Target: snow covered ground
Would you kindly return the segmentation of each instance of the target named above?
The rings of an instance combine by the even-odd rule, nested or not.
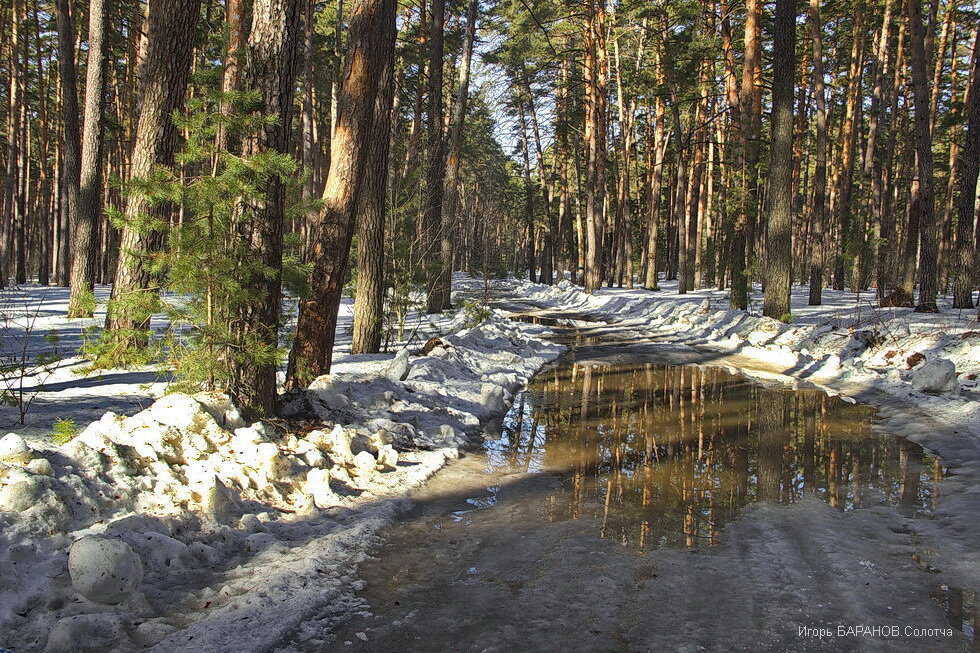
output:
[[[39,443],[47,441],[56,420],[71,419],[81,426],[98,419],[108,410],[130,416],[144,409],[163,394],[170,380],[167,370],[152,366],[97,371],[89,374],[82,373],[89,362],[77,353],[93,328],[101,327],[105,321],[105,305],[111,290],[109,286],[97,286],[95,290],[98,307],[92,319],[70,319],[66,317],[69,297],[68,289],[63,287],[26,285],[0,291],[0,361],[13,363],[25,358],[31,363],[44,353],[60,359],[39,373],[27,375],[24,380],[25,398],[34,400],[23,423],[19,424],[19,410],[13,405],[0,404],[0,429],[15,431],[29,440]],[[452,326],[450,314],[427,315],[413,310],[406,320],[404,341],[393,338],[392,351],[403,346],[421,345],[430,337],[447,333]],[[350,354],[353,300],[345,296],[340,309],[334,360],[342,364]],[[162,332],[169,327],[166,317],[158,314],[150,323],[153,331]]]
[[[342,616],[358,606],[356,569],[379,530],[409,504],[404,495],[457,455],[460,448],[504,415],[514,395],[542,365],[558,356],[564,348],[541,339],[547,328],[516,324],[495,315],[475,328],[464,329],[465,311],[419,329],[417,338],[438,329],[452,333],[425,355],[412,355],[406,347],[396,355],[340,356],[330,376],[322,377],[288,403],[285,422],[246,424],[222,395],[167,395],[153,402],[165,384],[139,387],[133,379],[86,378],[70,374],[80,360],[58,367],[56,383],[48,379],[28,417],[34,422],[0,439],[0,648],[21,651],[131,650],[150,646],[160,650],[240,651],[265,649],[310,615],[333,611]],[[64,291],[32,289],[17,299],[29,307],[32,292],[44,308],[17,312],[8,319],[36,349],[52,345],[43,333],[59,332],[59,347],[78,346],[85,323],[63,319]],[[81,424],[96,411],[103,416],[62,447],[43,437],[48,416],[72,417]]]

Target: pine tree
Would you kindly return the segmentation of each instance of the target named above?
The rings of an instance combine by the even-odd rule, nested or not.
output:
[[[793,212],[793,112],[794,108],[796,4],[796,0],[779,0],[776,4],[774,44],[773,112],[769,211],[767,218],[767,242],[766,281],[763,315],[789,322],[793,266],[791,252]]]

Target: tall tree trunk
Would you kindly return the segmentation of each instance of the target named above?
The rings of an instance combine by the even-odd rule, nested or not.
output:
[[[424,260],[426,260],[428,288],[426,307],[427,313],[439,313],[448,302],[452,288],[446,285],[443,267],[451,263],[442,258],[443,216],[443,205],[446,169],[443,106],[444,35],[445,13],[445,0],[433,0],[431,7],[432,16],[430,25],[427,133],[427,158],[423,226]]]
[[[553,223],[552,196],[549,180],[549,173],[545,162],[544,149],[542,144],[541,131],[539,127],[534,97],[526,67],[522,61],[520,74],[524,93],[528,101],[527,116],[533,137],[535,148],[538,172],[539,186],[541,191],[546,227],[539,232],[542,240],[541,255],[534,260],[539,260],[540,274],[536,280],[549,285],[553,283],[552,254],[551,240],[555,228]]]
[[[262,99],[260,111],[263,115],[276,117],[276,121],[263,127],[258,133],[243,139],[242,150],[245,157],[265,152],[290,153],[291,125],[294,110],[293,99],[298,66],[304,0],[256,0],[253,6],[242,87],[259,91]],[[244,256],[263,264],[266,274],[252,274],[241,280],[243,290],[255,299],[240,307],[233,319],[241,346],[259,346],[277,350],[281,297],[282,243],[285,215],[286,189],[283,180],[274,177],[265,182],[263,203],[251,209],[237,219],[235,229],[245,248]],[[236,361],[232,376],[231,394],[245,409],[264,415],[272,415],[275,409],[277,364],[273,361],[262,365]]]
[[[679,106],[676,93],[671,89],[671,105],[676,165],[675,170],[676,181],[672,217],[677,226],[676,235],[677,268],[678,294],[685,294],[688,290],[687,284],[688,276],[688,260],[689,256],[687,218],[688,160],[693,158],[693,147],[689,148],[685,142]]]
[[[451,118],[445,180],[445,198],[441,218],[443,225],[441,243],[441,257],[443,261],[441,288],[451,287],[451,278],[452,240],[455,236],[461,213],[460,187],[460,170],[464,128],[468,102],[471,61],[474,47],[478,5],[478,0],[470,0],[467,10],[466,26],[462,57],[459,67],[455,101]],[[444,303],[441,308],[446,309],[451,307],[450,294],[443,294]]]
[[[359,198],[358,259],[351,352],[356,354],[380,352],[383,320],[385,256],[384,251],[391,139],[384,137],[371,138],[369,158],[365,165],[363,187]],[[380,70],[371,133],[375,135],[391,135],[391,122],[398,119],[393,107],[395,93],[393,49],[387,49],[380,54],[393,60],[379,63]]]
[[[742,78],[739,93],[739,123],[742,149],[740,207],[731,244],[731,288],[730,303],[732,308],[747,310],[749,283],[747,264],[754,250],[756,213],[758,204],[758,176],[759,148],[758,138],[761,128],[761,101],[762,93],[761,70],[761,0],[746,0],[746,13]]]
[[[835,290],[843,290],[846,282],[846,258],[849,253],[854,254],[854,243],[857,229],[853,225],[852,207],[854,167],[854,161],[858,135],[862,98],[860,93],[863,69],[865,32],[865,13],[863,3],[859,2],[855,8],[854,26],[853,30],[844,123],[841,128],[842,146],[838,171],[838,179],[835,215],[838,230],[836,258],[834,263],[833,286]]]
[[[648,183],[647,204],[647,263],[645,272],[644,287],[649,290],[659,290],[658,279],[658,247],[660,216],[660,207],[662,199],[663,159],[665,153],[666,141],[663,131],[664,114],[662,98],[656,97],[654,101],[654,110],[653,125],[648,125],[647,152]]]
[[[896,144],[902,121],[898,113],[899,102],[903,95],[899,90],[905,70],[907,24],[904,20],[899,22],[895,61],[888,85],[890,121],[883,146],[880,180],[880,196],[876,202],[876,208],[879,218],[879,237],[881,245],[879,250],[881,289],[878,293],[880,302],[884,305],[898,303],[912,305],[911,297],[896,303],[899,298],[896,292],[899,286],[898,264],[899,238],[896,216],[896,190],[893,183],[898,165],[895,159]],[[908,267],[914,269],[910,262]]]
[[[147,24],[146,56],[141,68],[140,111],[131,161],[130,179],[139,180],[148,177],[156,167],[172,168],[180,133],[173,121],[173,114],[183,108],[200,10],[200,0],[155,0],[150,3]],[[116,333],[117,338],[124,347],[143,345],[150,316],[147,312],[148,300],[157,292],[149,259],[164,246],[165,228],[170,222],[175,208],[170,202],[155,203],[143,194],[137,193],[129,197],[125,211],[126,223],[122,231],[113,292],[114,299],[107,317],[107,327]],[[161,226],[144,227],[148,217]]]
[[[787,321],[791,306],[792,260],[793,174],[793,126],[796,26],[796,0],[776,0],[773,53],[774,68],[773,77],[773,115],[769,206],[767,224],[767,263],[765,269],[766,284],[763,311],[765,316]]]
[[[102,208],[101,195],[102,175],[103,127],[105,103],[105,76],[107,55],[105,40],[107,21],[105,10],[105,0],[91,0],[89,7],[89,42],[81,158],[79,204],[72,229],[72,255],[68,317],[91,317],[93,308],[90,297],[94,287],[97,235]]]
[[[809,220],[811,231],[811,252],[809,282],[809,305],[821,305],[825,259],[825,245],[823,241],[823,233],[826,222],[827,141],[827,116],[825,83],[824,79],[822,26],[819,12],[820,0],[810,0],[808,19],[810,29],[813,65],[812,80],[815,105],[814,118],[816,136],[812,202],[809,213]]]
[[[56,0],[55,6],[57,19],[59,71],[61,82],[61,103],[63,126],[62,167],[59,179],[60,210],[62,218],[73,224],[76,220],[79,198],[81,151],[77,78],[77,72],[75,64],[75,31],[69,0]]]
[[[881,213],[883,205],[883,196],[886,191],[884,184],[883,158],[879,150],[881,138],[880,134],[885,122],[890,98],[890,92],[886,85],[890,77],[890,50],[889,45],[894,4],[894,0],[887,0],[875,58],[875,76],[865,158],[865,175],[871,192],[866,191],[867,201],[874,226],[877,231],[874,258],[876,292],[879,298],[884,296],[887,285],[890,285],[885,258],[889,245],[882,242],[882,227],[884,219]]]
[[[585,195],[586,199],[585,234],[585,292],[594,293],[602,283],[604,211],[607,175],[606,168],[607,94],[605,5],[603,0],[584,0],[584,52],[585,114],[584,138],[586,153]]]
[[[394,0],[358,0],[351,15],[345,68],[340,89],[338,111],[331,151],[331,163],[323,198],[324,206],[316,228],[316,236],[308,255],[314,266],[309,280],[310,294],[301,300],[295,340],[290,354],[287,378],[287,389],[304,387],[319,375],[329,372],[332,356],[338,312],[354,226],[355,211],[358,206],[371,147],[379,95],[383,95],[381,83],[391,83],[394,54],[396,4]]]
[[[974,240],[974,229],[977,181],[980,170],[980,25],[974,29],[973,49],[971,59],[966,108],[967,122],[962,146],[959,152],[957,222],[955,238],[954,293],[953,308],[973,308],[972,292],[977,282]]]
[[[919,228],[919,259],[918,274],[919,294],[916,312],[937,312],[938,276],[936,266],[938,250],[936,236],[932,150],[932,137],[930,129],[930,98],[929,94],[924,29],[922,18],[921,0],[906,0],[907,17],[909,22],[910,54],[914,100],[916,159],[918,182],[913,198],[913,211],[917,212]]]

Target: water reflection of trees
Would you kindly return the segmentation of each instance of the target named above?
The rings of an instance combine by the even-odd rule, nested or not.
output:
[[[719,531],[746,504],[763,500],[791,503],[811,494],[842,510],[883,503],[917,509],[930,508],[938,495],[934,480],[943,474],[940,463],[912,442],[871,434],[872,409],[847,403],[814,390],[797,391],[762,388],[720,368],[565,365],[541,374],[526,394],[521,397],[503,438],[491,452],[491,460],[525,471],[549,470],[568,477],[563,489],[548,499],[547,511],[550,519],[596,518],[602,536],[614,538],[628,546],[697,545],[717,542]]]

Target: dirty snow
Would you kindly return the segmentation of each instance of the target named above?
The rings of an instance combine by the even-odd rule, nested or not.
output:
[[[142,396],[148,407],[140,411],[118,399],[101,402],[124,410],[105,413],[65,446],[54,446],[29,428],[0,439],[0,646],[19,651],[74,651],[90,646],[120,651],[155,645],[160,650],[250,651],[270,644],[313,611],[334,610],[341,614],[356,607],[356,567],[378,530],[408,505],[404,495],[457,455],[460,448],[500,419],[515,394],[545,362],[555,359],[564,348],[541,339],[548,329],[512,323],[497,315],[475,328],[462,329],[463,313],[441,325],[452,331],[423,357],[400,351],[392,374],[392,355],[341,356],[334,370],[285,402],[286,422],[246,424],[226,397],[217,394]],[[86,415],[73,409],[77,394],[47,386],[41,397],[66,415]],[[27,331],[69,330],[54,311]],[[95,392],[110,392],[96,380]]]

